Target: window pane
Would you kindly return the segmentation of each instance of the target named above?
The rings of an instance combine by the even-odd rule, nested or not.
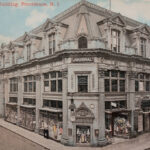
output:
[[[109,77],[109,72],[111,71],[105,71],[105,77]]]
[[[125,72],[124,71],[120,71],[120,76],[121,78],[125,78]]]
[[[88,90],[88,76],[78,76],[78,92],[87,92]]]
[[[112,80],[112,90],[113,92],[117,92],[118,90],[118,84],[117,80]]]
[[[36,92],[36,82],[33,82],[33,92]]]
[[[47,74],[44,74],[44,79],[49,79],[49,73],[45,73]]]
[[[58,92],[62,92],[62,80],[58,80]]]
[[[150,81],[146,81],[146,91],[150,91]]]
[[[29,92],[32,92],[32,82],[29,82]]]
[[[51,90],[52,92],[56,92],[56,80],[52,80],[51,83]]]
[[[85,37],[80,37],[78,40],[78,47],[81,48],[87,48],[87,38]]]
[[[56,78],[56,72],[51,72],[51,78]]]
[[[125,90],[125,80],[120,80],[120,92],[124,92]]]
[[[50,107],[49,102],[49,100],[44,100],[43,103],[43,107]]]
[[[110,80],[109,79],[105,79],[105,92],[110,92],[110,81],[109,83]]]
[[[106,101],[105,104],[105,109],[111,109],[111,107],[110,102]]]
[[[52,107],[56,108],[57,104],[56,106],[56,101],[51,101],[51,107]]]
[[[27,83],[24,83],[24,92],[27,92]]]
[[[118,75],[118,71],[112,70],[111,73],[111,77],[117,77]]]
[[[137,81],[135,81],[135,91],[138,91],[139,89],[139,82]]]
[[[58,108],[62,108],[62,101],[58,101]]]
[[[58,72],[58,77],[62,77],[62,72]]]

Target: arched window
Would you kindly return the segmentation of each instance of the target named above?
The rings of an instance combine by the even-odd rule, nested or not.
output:
[[[87,48],[87,38],[85,37],[80,37],[78,40],[78,48]]]

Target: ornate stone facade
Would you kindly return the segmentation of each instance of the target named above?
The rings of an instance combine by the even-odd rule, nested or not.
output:
[[[149,113],[150,107],[150,59],[149,44],[150,27],[133,20],[112,12],[83,0],[62,13],[52,19],[47,19],[45,23],[13,41],[7,45],[2,44],[0,50],[0,115],[4,117],[7,121],[11,122],[43,135],[47,130],[50,138],[57,140],[64,144],[74,146],[78,145],[101,146],[105,146],[112,136],[127,137],[131,137],[137,135],[142,132],[150,131],[150,124],[149,126],[150,117]]]

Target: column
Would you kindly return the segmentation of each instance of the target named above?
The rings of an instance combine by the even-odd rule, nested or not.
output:
[[[21,120],[20,111],[20,107],[23,102],[23,83],[22,76],[19,76],[18,79],[18,96],[17,109],[17,125],[20,125],[20,118]]]
[[[4,83],[4,93],[6,94],[4,95],[4,103],[5,103],[5,107],[4,108],[6,110],[6,103],[8,103],[9,102],[9,86],[8,83],[10,83],[8,82],[8,78],[6,78],[4,80],[5,83]],[[5,114],[5,115],[7,115]],[[5,112],[6,113],[6,112]],[[6,116],[5,117],[6,117]]]
[[[129,71],[128,78],[129,76],[128,85],[128,96],[127,94],[128,99],[127,104],[128,102],[128,109],[132,110],[131,111],[131,134],[132,136],[135,132],[134,129],[134,123],[135,125],[134,119],[135,105],[135,77],[136,73],[132,71],[130,73]]]
[[[39,110],[41,102],[41,74],[37,74],[36,77],[36,125],[35,132],[38,133],[39,131]]]
[[[105,70],[101,69],[99,71],[99,82],[98,80],[99,88],[99,93],[98,108],[98,119],[99,129],[99,133],[98,146],[103,146],[107,144],[107,141],[105,137],[105,101],[104,86],[104,71]]]
[[[0,79],[0,117],[4,117],[4,80],[2,79]]]
[[[68,125],[67,127],[68,123],[68,102],[67,98],[68,88],[68,76],[67,78],[68,73],[67,70],[65,70],[62,72],[63,76],[63,91],[62,95],[63,107],[63,133],[62,137],[61,142],[62,143],[65,145],[68,145]]]

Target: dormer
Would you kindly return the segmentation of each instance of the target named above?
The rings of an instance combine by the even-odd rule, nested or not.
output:
[[[112,16],[111,16],[104,19],[98,22],[97,24],[104,40],[106,42],[107,48],[113,51],[114,52],[123,52],[125,47],[124,42],[125,44],[126,23],[123,16],[121,14],[117,14]]]
[[[34,58],[34,54],[38,51],[39,51],[40,45],[42,41],[42,37],[38,35],[32,33],[28,33],[26,31],[22,38],[22,40],[24,43],[24,50],[25,50],[24,54],[26,58],[27,61],[29,61],[29,60]]]
[[[150,31],[149,27],[145,24],[143,24],[135,28],[133,28],[130,32],[130,37],[131,37],[133,41],[132,44],[136,47],[137,51],[137,55],[139,55],[143,57],[150,57],[149,46],[150,48],[149,44],[150,40]]]
[[[44,37],[43,40],[43,49],[45,49],[46,55],[51,55],[55,53],[55,51],[59,51],[60,49],[60,45],[63,40],[65,35],[67,31],[68,25],[65,24],[61,22],[54,22],[53,20],[49,19],[47,19],[45,23],[44,23],[42,27],[43,37]]]

